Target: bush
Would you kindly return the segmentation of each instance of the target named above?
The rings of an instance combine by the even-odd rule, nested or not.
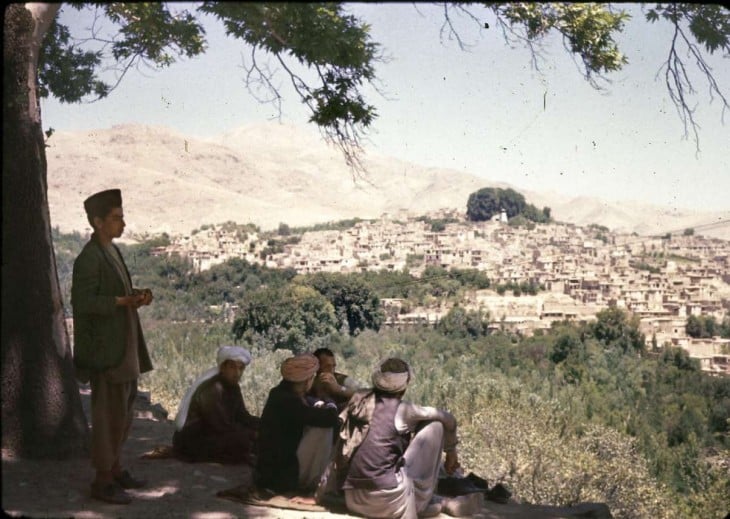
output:
[[[449,311],[436,325],[436,329],[445,335],[455,338],[477,338],[483,336],[488,335],[489,315],[481,310],[466,310],[458,306],[454,306]]]

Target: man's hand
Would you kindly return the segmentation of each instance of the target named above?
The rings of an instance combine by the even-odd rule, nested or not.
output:
[[[152,290],[148,288],[144,288],[139,291],[143,297],[141,304],[142,305],[148,305],[152,302],[153,298]]]
[[[138,308],[142,303],[144,296],[141,294],[134,294],[126,296],[116,296],[116,306],[126,306],[134,308]]]
[[[134,289],[133,294],[140,297],[137,307],[142,306],[148,305],[152,302],[153,298],[152,291],[147,288],[142,289]]]
[[[339,386],[334,375],[332,373],[324,372],[318,375],[319,380],[322,385],[329,391],[339,389]]]
[[[452,475],[460,465],[458,459],[458,455],[456,449],[447,451],[444,463],[444,469],[448,475]]]
[[[153,299],[152,290],[145,288],[147,289],[134,289],[133,294],[126,296],[120,296],[116,297],[116,302],[117,306],[128,306],[134,308],[138,308],[144,305],[149,305]]]

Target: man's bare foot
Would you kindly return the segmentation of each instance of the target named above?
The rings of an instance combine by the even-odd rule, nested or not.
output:
[[[288,499],[293,503],[309,505],[315,505],[317,504],[314,497],[308,496],[295,496]]]

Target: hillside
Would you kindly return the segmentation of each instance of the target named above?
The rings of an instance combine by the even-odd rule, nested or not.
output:
[[[47,142],[50,220],[63,231],[84,230],[88,227],[83,210],[83,198],[98,190],[119,186],[123,190],[128,230],[135,233],[186,233],[206,223],[218,223],[231,220],[241,223],[253,222],[265,229],[274,228],[281,222],[298,226],[355,217],[376,218],[385,212],[410,211],[413,215],[444,208],[464,210],[469,193],[486,186],[511,187],[502,183],[494,183],[459,171],[426,167],[372,154],[366,156],[367,178],[355,178],[343,162],[339,151],[303,129],[277,123],[264,123],[245,127],[208,139],[189,137],[166,128],[128,124],[90,131],[68,132],[57,131]],[[553,193],[539,193],[521,190],[529,202],[539,207],[550,206],[555,219],[582,225],[597,223],[615,230],[651,234],[670,232],[730,218],[730,212],[685,212],[627,202],[612,202],[586,197],[568,197]],[[703,233],[730,240],[730,227],[725,226]]]

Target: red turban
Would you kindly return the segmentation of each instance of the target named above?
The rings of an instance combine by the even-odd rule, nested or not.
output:
[[[304,353],[289,358],[284,361],[281,366],[281,372],[283,379],[292,382],[302,382],[307,380],[311,377],[316,374],[319,368],[319,362],[316,356],[309,353]]]

